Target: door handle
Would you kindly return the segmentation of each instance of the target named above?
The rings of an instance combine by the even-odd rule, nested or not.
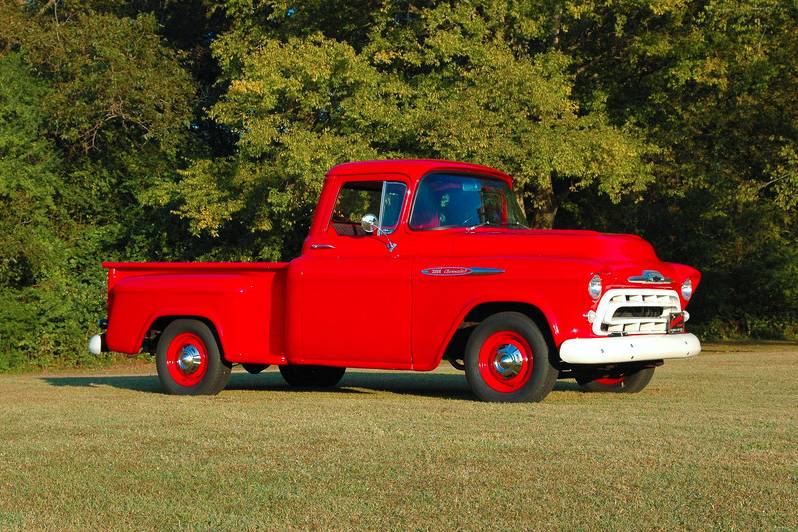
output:
[[[335,249],[335,246],[331,244],[321,244],[315,243],[310,245],[311,250],[312,249]]]

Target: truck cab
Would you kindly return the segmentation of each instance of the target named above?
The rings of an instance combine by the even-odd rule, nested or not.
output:
[[[587,391],[639,392],[649,383],[655,368],[667,359],[692,357],[701,352],[698,338],[685,331],[686,307],[700,281],[700,272],[688,266],[660,261],[649,243],[636,236],[604,234],[592,231],[530,230],[508,175],[481,165],[431,160],[371,161],[337,165],[328,174],[300,256],[286,263],[104,263],[109,270],[107,331],[91,340],[91,351],[154,352],[162,384],[171,393],[218,393],[226,384],[231,365],[238,363],[253,373],[275,363],[290,385],[335,386],[347,367],[431,371],[445,360],[463,371],[476,396],[489,401],[540,401],[551,391],[557,378],[574,378]]]

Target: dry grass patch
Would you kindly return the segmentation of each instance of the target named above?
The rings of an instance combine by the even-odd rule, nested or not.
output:
[[[272,368],[258,377],[235,372],[229,388],[219,396],[190,398],[161,395],[156,376],[147,373],[0,376],[0,528],[351,528],[639,528],[798,528],[798,347],[789,344],[709,346],[705,354],[692,361],[671,362],[657,372],[649,388],[634,396],[581,393],[573,382],[562,381],[544,403],[516,405],[483,404],[472,399],[462,374],[445,368],[429,374],[355,371],[346,374],[338,391],[292,391]]]

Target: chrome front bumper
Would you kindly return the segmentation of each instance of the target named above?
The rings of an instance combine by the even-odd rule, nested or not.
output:
[[[571,364],[595,364],[618,363],[693,357],[699,354],[701,350],[700,342],[695,335],[687,333],[661,334],[589,338],[580,338],[567,340],[560,346],[560,357],[562,361]]]

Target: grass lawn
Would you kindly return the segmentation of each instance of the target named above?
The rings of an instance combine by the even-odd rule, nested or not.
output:
[[[153,365],[124,367],[96,373],[0,376],[0,529],[15,528],[355,528],[586,528],[761,528],[798,529],[798,345],[711,345],[695,360],[669,362],[657,371],[651,385],[639,395],[586,394],[566,380],[541,404],[487,404],[474,401],[460,372],[444,368],[432,373],[349,371],[336,391],[291,391],[272,367],[259,377],[235,372],[227,390],[214,397],[174,397],[161,394]]]

